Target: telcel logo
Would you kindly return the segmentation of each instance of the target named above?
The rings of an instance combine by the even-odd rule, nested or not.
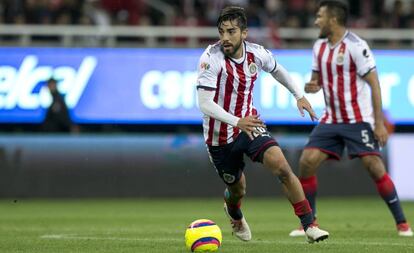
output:
[[[55,68],[46,65],[38,66],[38,57],[30,55],[24,58],[19,69],[6,65],[0,66],[0,109],[12,110],[17,107],[21,109],[30,110],[38,109],[39,107],[46,108],[50,106],[52,99],[50,94],[46,86],[40,88],[39,93],[33,93],[38,83],[48,80],[51,76],[58,80],[58,91],[65,95],[65,101],[70,109],[76,106],[97,64],[97,59],[91,56],[85,57],[82,61],[78,70],[70,66],[60,66]]]

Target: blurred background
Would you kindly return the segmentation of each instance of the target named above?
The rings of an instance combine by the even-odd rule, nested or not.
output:
[[[296,83],[303,86],[310,76],[313,44],[319,32],[313,26],[317,1],[306,0],[87,0],[0,0],[0,198],[56,197],[178,197],[221,196],[224,187],[209,161],[202,135],[201,116],[196,104],[195,80],[198,60],[205,47],[218,39],[216,19],[221,9],[229,4],[242,6],[247,10],[249,31],[248,40],[261,44],[272,50],[277,60],[289,70]],[[389,0],[363,1],[349,0],[350,11],[349,28],[368,42],[374,51],[381,83],[384,108],[391,137],[382,154],[402,199],[414,201],[414,191],[409,182],[414,175],[410,159],[414,142],[414,50],[414,0]],[[268,75],[264,74],[259,77],[254,90],[254,102],[270,130],[281,145],[292,167],[296,172],[299,157],[313,125],[308,118],[301,118],[295,107],[294,97]],[[341,163],[327,161],[319,172],[321,196],[355,196],[376,195],[375,187],[358,160],[349,160],[346,155]],[[253,196],[279,196],[281,192],[268,172],[256,164],[247,161],[248,195]],[[322,94],[307,96],[320,116],[324,105]]]

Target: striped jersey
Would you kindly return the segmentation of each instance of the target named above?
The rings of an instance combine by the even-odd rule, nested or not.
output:
[[[215,90],[214,102],[220,106],[227,112],[241,118],[251,115],[256,115],[257,112],[253,105],[253,91],[254,83],[257,78],[260,71],[273,72],[276,68],[276,62],[271,52],[259,45],[245,41],[243,44],[244,49],[242,58],[237,60],[225,56],[221,49],[221,45],[218,43],[208,46],[200,58],[198,69],[197,86],[206,89]],[[240,132],[238,128],[212,118],[207,115],[203,115],[203,123],[204,137],[207,145],[216,146],[224,145],[233,142]]]
[[[323,89],[326,107],[324,112],[320,120],[321,123],[352,123],[365,122],[374,124],[373,109],[369,84],[364,81],[363,77],[376,67],[373,55],[369,47],[366,42],[353,33],[346,31],[343,38],[335,45],[331,46],[326,39],[320,39],[315,42],[313,49],[313,71],[319,72],[319,82]]]

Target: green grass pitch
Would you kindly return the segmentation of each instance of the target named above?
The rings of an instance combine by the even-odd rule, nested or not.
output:
[[[284,199],[260,199],[246,197],[243,203],[243,210],[252,230],[253,240],[247,243],[239,241],[231,235],[231,229],[222,209],[222,199],[133,199],[107,200],[103,199],[63,200],[0,200],[0,253],[22,253],[26,252],[47,253],[86,252],[107,253],[161,253],[188,252],[184,245],[184,234],[186,226],[194,220],[201,218],[213,219],[221,228],[223,233],[223,242],[219,252],[245,253],[285,252],[353,252],[414,252],[414,238],[398,238],[391,216],[383,202],[378,198],[353,198],[319,199],[318,206],[319,224],[332,234],[329,239],[320,243],[308,244],[304,238],[290,238],[288,234],[290,230],[298,226],[298,221],[289,202]],[[414,225],[414,202],[404,202],[403,206],[407,217]]]

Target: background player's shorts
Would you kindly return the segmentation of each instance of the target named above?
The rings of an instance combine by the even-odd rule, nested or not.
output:
[[[240,178],[245,165],[243,159],[244,154],[248,155],[252,161],[263,163],[263,155],[266,150],[272,146],[278,146],[278,144],[265,128],[261,128],[261,134],[254,136],[254,140],[251,140],[245,132],[241,132],[233,142],[222,146],[208,146],[208,150],[210,157],[210,159],[214,165],[219,175],[226,184],[230,185],[238,182]]]
[[[380,156],[379,144],[377,140],[375,140],[373,131],[369,123],[344,124],[319,124],[313,129],[305,148],[316,148],[329,155],[330,158],[339,160],[346,145],[349,157],[351,158],[360,157],[368,155],[376,155]]]

